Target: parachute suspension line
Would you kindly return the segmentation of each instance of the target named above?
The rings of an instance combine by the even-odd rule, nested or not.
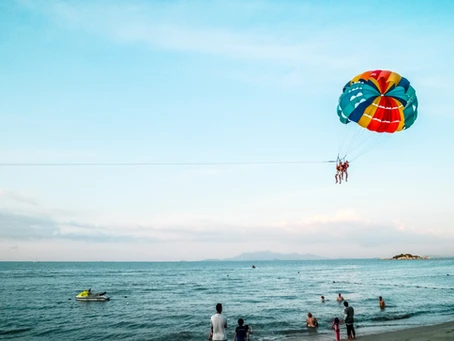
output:
[[[339,162],[339,158],[344,152],[344,147],[347,139],[348,133],[348,125],[345,130],[342,132],[344,133],[339,135],[338,150],[338,155],[337,157]]]
[[[360,133],[359,132],[356,128],[356,123],[354,122],[349,122],[351,123],[347,124],[339,142],[339,146],[338,155],[342,155],[346,154],[349,149],[354,142],[356,138],[355,134],[356,135]]]
[[[354,160],[380,145],[381,145],[387,141],[392,135],[385,133],[377,133],[372,137],[371,137],[357,153],[353,159]]]
[[[346,129],[342,132],[344,133],[339,135],[338,150],[338,158],[339,156],[339,155],[343,154],[344,150],[344,148],[347,138],[349,129],[349,125],[347,125]]]
[[[357,126],[353,126],[349,129],[350,133],[345,142],[349,142],[341,152],[338,157],[340,161],[344,161],[348,159],[350,161],[357,158],[357,154],[362,154],[366,152],[375,139],[372,136],[376,134],[371,134],[371,132],[366,129],[363,129]]]
[[[348,153],[353,155],[359,151],[357,150],[361,151],[369,146],[371,142],[375,140],[373,136],[373,134],[365,129],[361,129],[359,134],[355,137],[357,139],[354,146],[350,149],[349,149]]]
[[[358,129],[357,127],[354,127],[355,131],[354,130],[353,135],[351,138],[347,147],[345,151],[345,155],[349,154],[351,152],[352,148],[354,149],[357,145],[358,144],[360,139],[363,135],[364,133],[362,129]]]
[[[373,137],[368,140],[359,148],[358,147],[354,157],[353,156],[352,161],[356,160],[358,158],[366,153],[372,149],[377,145],[377,141],[380,137],[380,135],[379,134],[375,134],[377,135]]]
[[[341,159],[346,160],[347,156],[351,156],[352,152],[360,147],[369,136],[368,135],[369,131],[360,127],[354,122],[350,123],[352,124],[347,125],[346,130],[345,136],[342,144],[343,146],[339,153]]]

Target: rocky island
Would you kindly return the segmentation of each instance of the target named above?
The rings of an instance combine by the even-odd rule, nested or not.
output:
[[[408,254],[408,253],[406,254],[402,254],[396,255],[391,258],[383,258],[383,260],[419,260],[423,259],[426,260],[431,258],[428,256],[423,256],[423,257],[416,255]]]

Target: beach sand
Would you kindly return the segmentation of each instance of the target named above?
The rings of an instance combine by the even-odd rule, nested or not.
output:
[[[454,341],[454,321],[441,324],[411,328],[403,330],[384,333],[373,335],[366,335],[362,336],[357,330],[357,339],[363,341],[436,341]],[[345,335],[344,333],[342,340],[346,339]]]

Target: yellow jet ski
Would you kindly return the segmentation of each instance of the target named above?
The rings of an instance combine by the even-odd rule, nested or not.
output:
[[[92,293],[90,288],[89,290],[85,290],[77,295],[76,298],[76,300],[81,301],[96,302],[94,301],[108,301],[111,299],[110,298],[106,296],[106,292],[98,293]]]

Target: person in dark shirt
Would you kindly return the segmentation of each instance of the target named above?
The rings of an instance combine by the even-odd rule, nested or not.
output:
[[[349,306],[348,302],[345,301],[344,304],[345,308],[344,309],[344,322],[346,326],[347,330],[347,332],[348,340],[352,340],[356,339],[355,331],[354,326],[354,311],[353,307]]]
[[[247,341],[248,339],[249,334],[252,333],[251,330],[251,329],[248,325],[244,325],[244,321],[241,317],[238,321],[238,327],[236,327],[234,338],[234,341]]]

